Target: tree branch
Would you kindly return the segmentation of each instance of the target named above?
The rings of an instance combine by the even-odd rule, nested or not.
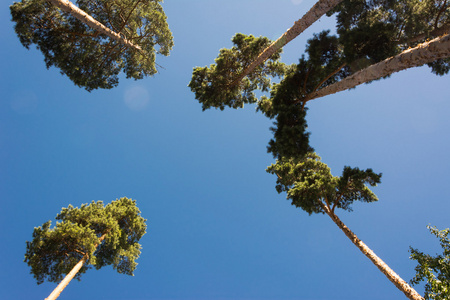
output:
[[[136,8],[138,5],[138,4],[142,2],[141,0],[138,0],[134,6],[130,11],[130,12],[126,18],[122,26],[119,30],[118,32],[121,32],[123,30],[127,23],[133,12]]]
[[[440,16],[446,9],[446,6],[447,0],[444,0],[444,2],[436,18],[434,27],[437,28]]]
[[[323,84],[329,79],[337,73],[343,68],[346,66],[346,63],[343,63],[340,67],[331,73],[325,78],[314,88],[313,92],[314,92],[319,89],[322,84]]]

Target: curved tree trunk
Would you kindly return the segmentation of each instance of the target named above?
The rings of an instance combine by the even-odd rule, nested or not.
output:
[[[340,81],[330,85],[310,94],[306,97],[305,101],[311,100],[352,88],[363,83],[378,79],[396,72],[409,68],[421,66],[424,64],[429,63],[442,58],[450,57],[450,34],[446,34],[446,35],[436,38],[428,42],[418,45],[417,47],[406,50],[395,56],[378,63],[372,65],[351,75]]]
[[[88,258],[88,254],[85,254],[83,257],[72,269],[64,278],[52,292],[45,300],[54,300],[58,298],[61,293],[64,289],[74,277],[82,267],[87,260]],[[104,240],[107,234],[108,233],[104,233],[99,239],[99,244],[95,246],[97,246]]]
[[[419,294],[406,282],[397,274],[383,261],[365,244],[332,212],[326,204],[322,203],[322,207],[325,212],[345,234],[360,251],[374,263],[377,268],[401,291],[406,295],[406,297],[412,300],[423,300],[420,294]]]
[[[250,73],[259,65],[269,58],[276,52],[300,34],[306,29],[310,26],[322,16],[342,1],[343,0],[319,0],[302,18],[296,21],[292,27],[287,30],[284,34],[269,46],[262,52],[259,55],[243,72],[242,74],[231,83],[232,86],[238,83],[246,76]]]
[[[142,49],[137,45],[135,45],[117,33],[111,30],[96,20],[73,4],[67,0],[47,0],[55,6],[61,9],[61,10],[70,14],[82,22],[95,30],[99,31],[100,33],[104,34],[113,39],[131,48],[141,51]]]

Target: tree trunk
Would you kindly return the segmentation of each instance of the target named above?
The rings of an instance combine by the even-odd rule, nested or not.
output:
[[[67,0],[47,0],[55,6],[61,9],[61,10],[70,14],[79,20],[93,29],[131,48],[141,51],[142,49],[137,45],[135,45],[117,33],[111,30],[96,20],[73,4]]]
[[[450,57],[450,34],[446,34],[446,35],[436,38],[428,42],[418,45],[417,47],[406,50],[395,56],[378,63],[374,64],[347,77],[336,83],[330,85],[310,94],[306,97],[305,101],[311,100],[352,88],[363,83],[378,79],[396,72],[406,69],[420,66],[424,64],[429,63],[442,58]]]
[[[362,253],[371,260],[380,271],[401,291],[406,295],[406,297],[412,300],[423,300],[423,298],[397,274],[383,261],[365,244],[332,212],[326,204],[322,203],[322,207],[325,212],[336,224]]]
[[[306,29],[310,26],[322,16],[342,1],[343,0],[319,0],[302,18],[296,21],[292,27],[287,30],[284,34],[269,46],[262,52],[259,55],[243,72],[242,74],[231,83],[231,87],[239,82],[246,76],[250,73],[259,65],[269,58],[276,52],[300,34]]]
[[[88,258],[88,254],[85,254],[83,257],[72,269],[65,277],[45,300],[54,300],[58,298],[61,293],[64,289],[74,277],[82,267],[87,260]],[[95,246],[97,247],[105,238],[107,234],[108,233],[104,233],[99,239],[99,243]]]

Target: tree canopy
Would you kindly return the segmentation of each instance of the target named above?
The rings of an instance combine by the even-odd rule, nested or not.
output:
[[[23,46],[28,49],[33,43],[43,54],[47,68],[54,66],[60,69],[61,73],[68,76],[76,85],[84,88],[89,91],[99,88],[108,89],[117,86],[119,73],[123,71],[127,78],[141,79],[147,76],[157,73],[157,66],[155,62],[156,54],[168,55],[173,45],[173,39],[166,20],[167,19],[159,0],[140,0],[136,1],[118,0],[111,1],[103,0],[88,1],[84,0],[76,0],[78,7],[103,25],[122,36],[142,49],[141,51],[114,40],[85,24],[72,15],[63,11],[45,0],[23,0],[10,6],[12,19],[15,23],[15,30]]]
[[[350,211],[352,210],[351,205],[354,201],[371,202],[379,200],[374,194],[366,185],[375,186],[380,183],[381,175],[374,173],[372,169],[362,170],[345,166],[341,176],[333,176],[330,169],[325,163],[321,162],[320,157],[314,153],[307,153],[303,159],[290,159],[282,158],[267,168],[267,172],[278,175],[276,188],[279,193],[283,192],[287,192],[287,198],[291,200],[293,205],[301,208],[310,214],[315,213],[324,213],[324,205],[329,206],[334,214],[335,207]]]
[[[329,30],[322,31],[308,40],[305,51],[296,65],[284,66],[280,61],[280,49],[266,60],[258,59],[277,43],[273,43],[257,56],[255,47],[245,44],[221,50],[214,65],[195,68],[189,86],[204,109],[212,107],[223,109],[227,106],[240,109],[244,103],[257,103],[257,110],[274,121],[273,134],[267,149],[278,161],[267,168],[267,172],[277,175],[277,192],[286,192],[292,204],[309,213],[326,213],[362,252],[410,299],[423,299],[420,295],[384,263],[336,217],[335,208],[351,210],[351,204],[355,201],[372,202],[378,200],[368,186],[374,186],[380,182],[381,175],[370,169],[363,170],[346,166],[340,177],[332,176],[329,167],[322,162],[310,144],[306,120],[307,102],[318,97],[321,90],[325,92],[319,96],[329,95],[330,88],[343,83],[341,87],[333,92],[352,88],[359,84],[388,77],[394,72],[428,63],[435,75],[446,75],[450,70],[450,59],[449,34],[450,10],[447,1],[424,0],[346,0],[328,2],[333,4],[327,15],[336,17],[336,35],[331,35]],[[276,66],[278,72],[260,72],[268,66]],[[256,64],[256,71],[244,72]],[[279,76],[280,82],[270,82]],[[240,38],[243,34],[237,34],[233,39]],[[266,84],[250,84],[252,81]]]
[[[32,242],[28,241],[24,261],[31,267],[31,271],[39,285],[46,280],[52,282],[59,282],[85,255],[89,259],[75,276],[79,281],[82,274],[92,267],[99,269],[110,264],[119,273],[132,275],[137,265],[135,261],[140,255],[141,246],[138,242],[146,232],[146,220],[140,216],[140,212],[136,205],[136,201],[126,198],[120,198],[110,203],[105,206],[102,201],[93,201],[89,204],[83,204],[80,208],[70,205],[62,210],[56,217],[57,222],[55,227],[51,228],[51,220],[34,229]]]
[[[414,286],[426,280],[425,289],[425,293],[424,295],[425,299],[445,300],[450,298],[450,241],[449,237],[450,229],[439,230],[435,227],[427,226],[431,233],[439,239],[443,252],[442,254],[437,254],[433,256],[422,252],[417,249],[410,247],[411,259],[417,261],[418,264],[415,268],[416,274],[411,282]]]
[[[258,55],[265,48],[271,44],[270,38],[262,37],[257,38],[251,35],[237,34],[233,37],[232,41],[234,45],[231,49],[221,49],[219,56],[210,67],[198,67],[194,69],[192,79],[189,86],[201,104],[204,110],[213,107],[223,110],[227,106],[233,108],[238,108],[242,107],[247,103],[255,103],[258,99],[253,91],[258,89],[262,91],[268,91],[270,87],[271,83],[269,76],[278,76],[283,74],[284,70],[284,65],[279,62],[281,50],[272,55],[270,59],[262,64],[256,67],[252,73],[236,85],[231,85],[234,76],[245,69]]]
[[[195,67],[189,86],[202,106],[203,110],[213,107],[223,109],[227,106],[234,108],[243,107],[244,103],[257,103],[257,109],[275,121],[272,129],[275,137],[269,142],[268,151],[277,159],[283,158],[300,157],[314,150],[309,144],[309,133],[307,129],[306,114],[307,110],[306,103],[316,97],[321,90],[342,82],[343,90],[365,81],[357,77],[353,78],[349,76],[362,76],[361,71],[422,42],[449,30],[450,10],[446,1],[437,1],[345,0],[329,11],[328,16],[336,15],[337,25],[337,35],[331,35],[329,30],[318,33],[308,40],[305,51],[296,65],[286,66],[280,61],[280,50],[241,81],[235,80],[257,55],[258,50],[270,41],[262,36],[258,40],[267,42],[255,47],[248,43],[235,43],[249,38],[254,39],[238,33],[233,39],[235,46],[229,49],[221,49],[215,63],[207,67]],[[448,74],[450,67],[449,51],[443,54],[432,56],[428,61],[433,73],[440,75]],[[379,67],[390,71],[377,76],[373,76],[368,81],[389,76],[395,68],[387,68],[383,66]],[[273,77],[281,77],[280,83],[270,83]],[[349,85],[343,84],[346,77],[353,80]],[[409,64],[401,69],[416,65]],[[405,60],[402,55],[398,60]],[[419,61],[419,65],[425,62]],[[254,95],[260,95],[259,99]]]

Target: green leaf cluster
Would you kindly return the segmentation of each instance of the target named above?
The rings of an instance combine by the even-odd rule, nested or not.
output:
[[[188,86],[195,94],[195,96],[202,105],[203,110],[213,107],[223,110],[227,106],[233,108],[239,108],[243,107],[245,103],[254,103],[258,100],[254,91],[259,90],[265,92],[269,90],[271,82],[270,77],[281,76],[284,72],[284,64],[279,62],[281,50],[270,57],[267,61],[255,68],[253,72],[241,81],[235,84],[233,80],[241,74],[246,68],[258,55],[261,51],[272,43],[267,37],[255,37],[251,35],[246,35],[239,33],[232,38],[234,46],[229,49],[221,49],[219,55],[215,60],[215,64],[211,64],[210,67],[198,67],[194,68],[192,78]]]
[[[393,56],[410,47],[414,47],[432,37],[434,30],[450,25],[450,9],[448,1],[432,0],[345,0],[333,10],[329,12],[329,16],[336,13],[337,27],[337,32],[347,60],[354,64],[362,60],[367,60],[372,64]],[[429,64],[434,74],[439,75],[447,74],[450,69],[450,58],[438,60]]]
[[[315,153],[310,152],[301,159],[287,158],[282,158],[267,168],[267,172],[278,175],[276,188],[279,193],[286,192],[288,198],[293,205],[302,209],[310,214],[315,213],[324,213],[323,204],[331,208],[333,212],[336,207],[349,211],[352,211],[351,204],[356,201],[369,202],[378,201],[377,197],[366,185],[375,186],[380,182],[381,174],[374,173],[372,169],[362,170],[345,166],[341,176],[333,176],[328,166],[322,162],[319,156]]]
[[[127,78],[141,79],[147,76],[157,73],[155,61],[156,53],[167,56],[173,45],[173,38],[166,21],[166,17],[159,0],[140,0],[136,1],[124,0],[77,0],[76,5],[85,12],[104,25],[133,43],[141,47],[142,51],[126,46],[96,31],[69,14],[61,10],[45,0],[22,0],[11,5],[10,9],[16,32],[21,42],[27,49],[33,44],[43,53],[47,68],[54,66],[60,69],[61,73],[68,76],[76,85],[90,91],[98,88],[109,89],[117,86],[119,73],[123,71]]]
[[[437,237],[444,252],[435,256],[431,256],[411,247],[410,246],[411,259],[419,262],[415,269],[416,274],[411,281],[412,285],[416,285],[423,281],[426,281],[425,288],[425,299],[444,300],[450,299],[450,241],[449,237],[450,229],[445,229],[440,231],[435,227],[427,226],[431,233]]]
[[[55,227],[51,228],[51,220],[34,229],[32,242],[28,241],[24,260],[31,268],[31,272],[39,284],[47,280],[51,282],[58,282],[86,255],[89,259],[75,276],[79,281],[82,274],[92,267],[99,269],[107,265],[112,265],[117,272],[132,275],[137,265],[135,261],[140,255],[141,246],[138,242],[146,232],[146,220],[142,218],[134,200],[126,198],[119,198],[105,206],[102,201],[93,202],[89,204],[84,204],[79,208],[70,205],[62,210],[56,217],[57,222]],[[104,239],[100,240],[103,235]]]
[[[345,67],[342,52],[339,48],[338,40],[336,36],[330,36],[328,31],[324,31],[308,40],[306,51],[308,58],[302,57],[297,65],[292,65],[285,68],[285,73],[283,79],[278,83],[273,84],[270,94],[270,98],[264,96],[258,103],[258,110],[262,111],[268,118],[275,119],[274,125],[271,129],[274,134],[274,138],[269,143],[268,150],[275,158],[288,157],[300,157],[313,150],[309,143],[309,133],[305,130],[307,129],[305,100],[308,95],[319,88],[333,83],[349,75],[349,69]]]

